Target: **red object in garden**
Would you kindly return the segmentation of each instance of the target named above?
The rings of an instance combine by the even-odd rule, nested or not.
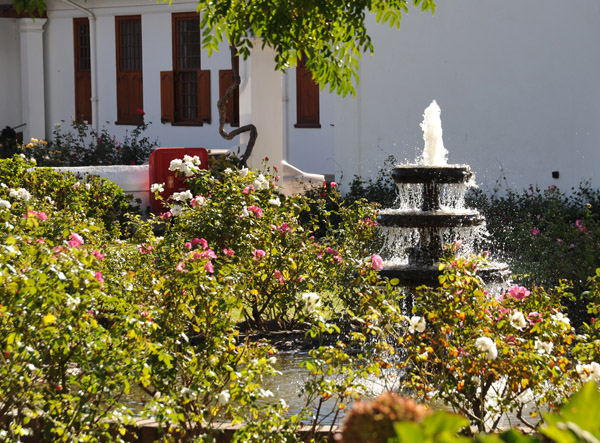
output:
[[[175,159],[182,159],[186,155],[200,157],[200,169],[208,169],[208,153],[206,149],[202,148],[165,148],[161,147],[156,149],[150,154],[149,161],[149,178],[150,184],[159,184],[164,183],[164,190],[161,194],[165,202],[173,193],[184,191],[188,189],[183,176],[175,176],[175,172],[169,170],[170,162]],[[150,200],[153,212],[159,213],[164,211],[163,202],[155,199],[153,193],[150,194]]]

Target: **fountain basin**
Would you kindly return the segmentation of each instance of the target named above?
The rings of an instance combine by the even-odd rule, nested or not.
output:
[[[417,287],[423,285],[434,287],[439,286],[439,276],[443,273],[439,269],[439,265],[435,264],[430,266],[408,265],[385,266],[379,273],[382,276],[391,280],[396,279],[399,281],[393,283],[396,285],[410,287]],[[510,270],[507,264],[501,263],[492,263],[488,266],[479,268],[477,274],[487,283],[501,283],[506,281],[510,274]]]
[[[485,220],[477,211],[452,212],[432,211],[423,212],[411,211],[381,211],[377,218],[377,222],[380,226],[389,227],[414,228],[446,228],[472,226],[478,226],[483,224]]]
[[[398,165],[392,172],[392,176],[396,184],[438,183],[441,184],[447,184],[466,183],[472,178],[473,174],[469,166],[465,165],[426,166],[414,165]]]

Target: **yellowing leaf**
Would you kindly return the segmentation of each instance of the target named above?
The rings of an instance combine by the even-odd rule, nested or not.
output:
[[[47,325],[53,324],[56,320],[56,317],[52,314],[50,313],[45,316],[42,318],[44,324]]]

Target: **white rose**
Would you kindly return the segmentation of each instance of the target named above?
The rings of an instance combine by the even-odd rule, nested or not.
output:
[[[155,183],[151,185],[150,190],[152,193],[159,192],[161,193],[164,192],[164,183],[158,184],[159,183]]]
[[[229,401],[231,397],[231,396],[228,390],[223,390],[218,396],[218,403],[221,407],[222,406],[226,405]]]
[[[171,211],[170,211],[173,216],[177,216],[181,215],[182,211],[182,206],[178,205],[174,205],[173,207],[172,205]]]
[[[583,383],[587,383],[588,381],[593,380],[597,382],[600,381],[600,366],[597,362],[593,362],[586,365],[576,365],[576,370],[579,376]]]
[[[193,198],[191,191],[187,190],[186,191],[175,193],[172,194],[172,198],[176,201],[185,201],[190,199]]]
[[[170,162],[169,170],[172,171],[179,171],[182,166],[183,163],[181,159],[175,159]]]
[[[269,204],[273,205],[274,206],[281,206],[281,202],[279,198],[269,199]]]
[[[321,306],[320,297],[318,294],[311,292],[312,293],[308,293],[302,294],[302,298],[305,304],[305,308],[304,306],[305,311],[309,313],[313,311]]]
[[[522,312],[518,311],[515,311],[510,315],[509,319],[511,326],[517,329],[521,329],[527,325],[526,321]]]
[[[475,347],[479,350],[486,353],[486,355],[489,360],[493,360],[497,358],[498,352],[495,343],[488,337],[479,337],[475,342]]]
[[[421,333],[425,330],[426,326],[426,322],[425,318],[418,316],[413,316],[410,320],[409,322],[409,326],[408,330],[410,334],[417,332]]]
[[[551,354],[554,346],[552,342],[543,342],[539,340],[536,340],[535,344],[535,348],[538,352],[538,353],[542,355],[545,354]]]

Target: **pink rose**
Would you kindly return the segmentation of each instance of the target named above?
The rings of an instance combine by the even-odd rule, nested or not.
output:
[[[381,257],[377,254],[373,254],[371,257],[371,264],[372,268],[376,271],[381,271],[383,268],[383,261]]]
[[[254,260],[258,261],[265,257],[266,253],[264,250],[259,249],[255,249],[252,253],[254,257]]]
[[[70,239],[68,242],[68,244],[72,247],[77,247],[85,243],[84,242],[83,238],[78,234],[76,233],[71,233],[70,235]]]
[[[100,271],[96,271],[98,272],[95,272],[95,277],[100,284],[103,285],[104,283],[103,276],[101,272]]]
[[[513,285],[509,290],[509,294],[515,299],[519,300],[523,300],[529,296],[531,292],[524,287],[521,287],[517,285]]]
[[[204,268],[207,272],[212,273],[214,273],[214,269],[212,264],[211,261],[209,261],[205,264]]]
[[[274,273],[274,277],[278,280],[281,285],[285,284],[285,282],[282,274],[281,271],[277,270],[275,270]]]
[[[253,205],[249,207],[248,206],[248,210],[255,213],[257,218],[259,218],[259,220],[262,216],[262,210],[260,207]]]

